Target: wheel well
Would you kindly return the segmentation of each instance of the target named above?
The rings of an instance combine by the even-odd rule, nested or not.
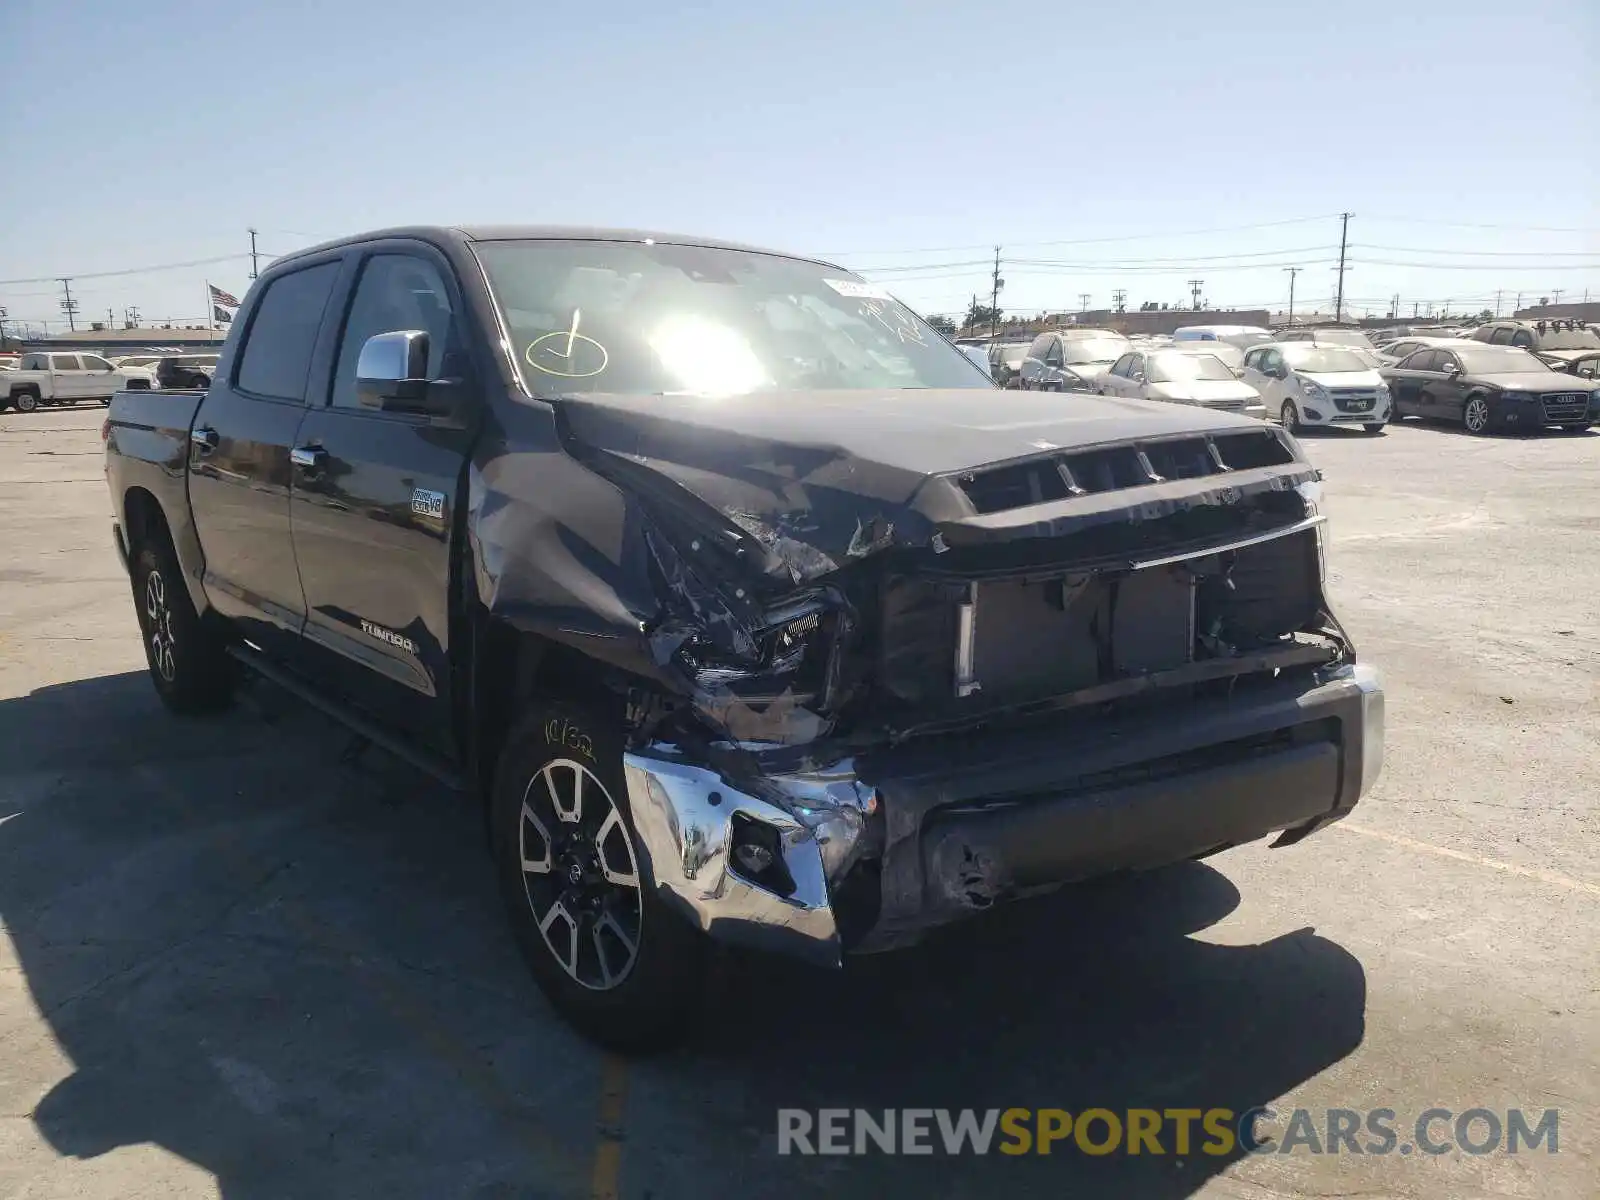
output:
[[[471,709],[467,716],[477,779],[484,797],[490,793],[496,763],[510,728],[524,709],[540,697],[557,697],[578,702],[621,723],[627,715],[627,680],[618,672],[566,646],[520,629],[480,611],[474,625]]]
[[[29,382],[31,383],[13,384],[10,389],[10,395],[29,394],[39,397],[41,394],[38,384]]]
[[[139,546],[153,537],[164,536],[170,539],[170,531],[161,506],[152,493],[140,487],[129,488],[124,499],[124,528],[128,543],[130,556],[137,554]]]

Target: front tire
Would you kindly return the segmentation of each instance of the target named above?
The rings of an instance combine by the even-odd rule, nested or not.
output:
[[[1287,432],[1298,435],[1302,429],[1297,410],[1292,400],[1285,400],[1280,410],[1280,423]]]
[[[1385,423],[1367,423],[1363,425],[1364,431],[1370,435],[1378,435],[1383,433],[1385,429]]]
[[[1468,398],[1463,413],[1464,425],[1468,432],[1475,435],[1487,434],[1490,424],[1490,413],[1487,399],[1481,395],[1475,395]]]
[[[31,412],[36,411],[40,403],[38,395],[31,391],[24,391],[15,394],[12,400],[19,412]]]
[[[589,1039],[623,1053],[642,1053],[670,1046],[685,1035],[701,988],[707,943],[703,935],[659,899],[638,839],[627,797],[622,761],[623,741],[616,720],[570,703],[535,704],[513,727],[501,756],[490,800],[491,840],[502,895],[518,946],[539,987],[561,1015]]]
[[[173,549],[163,529],[145,536],[133,559],[132,579],[137,614],[153,685],[165,706],[177,714],[190,715],[220,711],[230,705],[236,673],[221,640],[201,620],[192,603]]]

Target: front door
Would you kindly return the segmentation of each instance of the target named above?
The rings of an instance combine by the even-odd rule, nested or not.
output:
[[[1464,377],[1462,365],[1457,357],[1449,351],[1439,351],[1437,383],[1430,383],[1429,389],[1435,398],[1436,409],[1433,414],[1446,420],[1460,422],[1464,420],[1466,387],[1462,381]]]
[[[192,510],[203,557],[203,584],[209,603],[238,622],[248,639],[280,656],[291,657],[297,652],[306,609],[289,528],[290,453],[305,415],[306,389],[324,315],[342,263],[334,258],[272,279],[245,319],[245,333],[228,378],[218,378],[199,406],[191,435],[189,483]]]
[[[472,375],[461,339],[461,300],[444,259],[410,242],[376,246],[362,264],[339,343],[331,388],[311,409],[300,431],[291,510],[297,562],[307,601],[306,643],[313,668],[333,689],[391,723],[408,727],[448,753],[450,686],[449,663],[452,529],[458,530],[472,431],[464,413],[450,419],[368,409],[356,397],[356,366],[364,342],[379,333],[418,329],[429,334],[428,378],[464,380]]]
[[[117,389],[118,381],[111,363],[100,356],[85,354],[80,356],[84,374],[82,395],[104,400],[109,398]]]

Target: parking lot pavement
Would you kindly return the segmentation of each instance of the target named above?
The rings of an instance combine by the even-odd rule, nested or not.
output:
[[[1389,692],[1387,766],[1375,792],[1346,823],[1282,852],[1253,846],[1161,873],[1078,888],[946,933],[926,946],[824,975],[777,962],[733,963],[709,992],[696,1040],[665,1057],[625,1065],[583,1044],[550,1014],[522,970],[500,916],[476,814],[273,690],[257,685],[225,719],[184,723],[162,712],[146,679],[129,593],[109,540],[97,407],[0,416],[0,1153],[0,1197],[822,1196],[1307,1195],[1575,1197],[1593,1195],[1600,1114],[1600,609],[1600,434],[1507,441],[1405,425],[1377,438],[1335,433],[1306,442],[1327,480],[1333,596],[1364,654],[1385,669]],[[1559,1152],[1414,1154],[1086,1155],[1063,1143],[1049,1157],[778,1157],[778,1108],[1246,1108],[1395,1109],[1402,1136],[1425,1108],[1559,1109]]]

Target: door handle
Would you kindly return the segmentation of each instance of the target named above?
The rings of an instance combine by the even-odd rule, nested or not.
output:
[[[203,455],[208,454],[218,446],[218,435],[214,429],[207,427],[198,427],[191,430],[190,435],[191,444]]]
[[[290,460],[293,465],[309,471],[313,471],[321,467],[326,452],[321,446],[299,446],[291,449],[290,454]]]

